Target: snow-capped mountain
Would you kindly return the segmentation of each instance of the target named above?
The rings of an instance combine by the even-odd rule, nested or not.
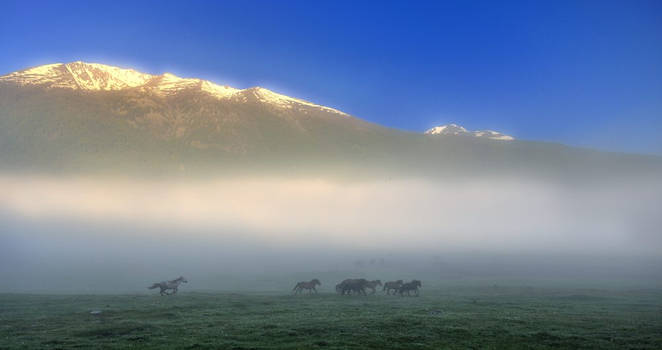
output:
[[[468,132],[464,127],[453,124],[449,124],[447,125],[437,126],[427,130],[424,134],[438,135],[436,134],[450,135],[454,135],[467,134]]]
[[[511,136],[507,135],[494,131],[490,130],[467,131],[467,129],[461,126],[454,124],[448,124],[446,125],[438,126],[428,129],[424,134],[433,135],[459,135],[470,136],[495,140],[511,141],[515,139]]]
[[[52,88],[62,88],[86,90],[117,90],[140,86],[145,84],[154,78],[152,75],[141,73],[131,69],[126,69],[93,63],[86,63],[78,61],[66,64],[58,63],[39,66],[19,71],[0,77],[0,81],[15,83],[24,86],[38,86]]]
[[[502,142],[514,138],[494,131],[470,131],[456,124],[434,127],[424,134],[401,131],[365,121],[332,108],[284,95],[259,87],[239,89],[200,79],[178,77],[172,74],[155,75],[94,63],[73,62],[35,67],[0,77],[0,171],[34,169],[50,171],[129,171],[166,173],[184,171],[223,171],[232,167],[244,170],[246,164],[293,169],[323,169],[324,173],[335,173],[344,168],[352,177],[365,171],[385,177],[397,171],[407,175],[466,174],[527,172],[547,175],[587,174],[592,177],[596,171],[617,175],[632,169],[648,167],[657,172],[662,162],[634,156],[622,156],[571,148],[560,145],[523,141]]]
[[[0,168],[4,157],[29,162],[39,159],[52,163],[103,161],[108,154],[121,159],[132,158],[133,163],[162,163],[172,160],[179,162],[219,162],[219,157],[263,157],[322,154],[360,153],[368,149],[378,149],[379,142],[373,141],[395,134],[393,130],[353,117],[336,109],[280,94],[261,87],[239,89],[200,79],[179,77],[169,73],[156,75],[95,63],[74,62],[65,64],[51,64],[22,70],[0,77]]]
[[[304,106],[316,108],[346,116],[347,114],[335,109],[319,105],[303,100],[279,94],[264,88],[258,87],[246,89],[238,89],[225,85],[219,85],[206,80],[191,78],[182,78],[169,73],[154,75],[139,72],[132,69],[127,69],[96,63],[89,63],[79,61],[65,64],[59,63],[39,66],[16,72],[0,77],[0,83],[12,83],[21,86],[36,86],[44,88],[62,88],[74,90],[99,91],[135,90],[162,95],[173,95],[187,91],[200,91],[218,99],[233,99],[246,100],[246,95],[255,96],[259,101],[281,108],[290,109]]]

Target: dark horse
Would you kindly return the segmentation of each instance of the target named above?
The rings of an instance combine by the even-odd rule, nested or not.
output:
[[[418,287],[419,289],[422,285],[419,280],[412,280],[411,282],[405,283],[401,285],[398,291],[401,296],[403,296],[405,292],[406,292],[408,296],[411,296],[410,292],[414,290],[416,297],[417,295],[418,297],[419,293]]]
[[[321,285],[321,283],[318,279],[314,279],[308,282],[302,281],[304,282],[298,282],[293,289],[293,292],[295,292],[295,294],[299,294],[303,289],[307,289],[309,293],[313,292],[317,293],[317,291],[315,288],[316,285]]]
[[[392,290],[394,295],[399,290],[403,283],[403,280],[398,280],[396,281],[391,281],[384,283],[383,291],[385,291],[387,295],[390,295],[391,290]]]
[[[349,295],[352,293],[366,295],[365,289],[368,285],[369,282],[365,279],[361,278],[362,279],[347,279],[341,282],[336,288],[340,293],[342,295]]]

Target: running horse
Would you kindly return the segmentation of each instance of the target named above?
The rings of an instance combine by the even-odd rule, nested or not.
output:
[[[314,279],[308,282],[298,282],[295,286],[292,291],[296,293],[294,294],[299,294],[303,289],[307,289],[309,293],[313,292],[317,293],[316,287],[317,285],[321,285],[321,283],[318,279]]]
[[[182,283],[186,283],[188,282],[182,275],[176,279],[169,281],[164,281],[155,283],[147,289],[160,288],[160,295],[169,295],[176,294],[178,290],[178,286]],[[172,293],[167,293],[167,290],[172,290]]]

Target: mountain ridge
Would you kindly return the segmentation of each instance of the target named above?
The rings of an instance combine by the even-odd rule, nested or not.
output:
[[[66,67],[61,64],[42,66],[0,76],[0,169],[101,169],[120,172],[124,169],[153,172],[157,169],[167,172],[207,167],[212,172],[234,166],[241,168],[250,162],[268,168],[273,165],[301,169],[316,164],[332,171],[345,168],[349,173],[366,171],[376,174],[416,174],[420,175],[504,173],[515,174],[534,173],[542,177],[580,175],[587,178],[597,173],[618,175],[633,169],[659,169],[662,162],[657,158],[608,153],[541,142],[517,140],[502,141],[480,136],[500,136],[495,132],[482,131],[470,132],[456,124],[457,133],[440,137],[390,128],[360,119],[331,108],[279,94],[259,87],[245,89],[221,88],[220,97],[206,90],[216,86],[206,86],[204,80],[181,78],[168,74],[155,76],[133,71],[114,71],[112,67],[94,71],[93,67]],[[450,128],[437,127],[441,135]],[[115,75],[105,74],[109,68]]]
[[[155,75],[139,72],[133,69],[117,67],[98,63],[90,63],[79,61],[68,63],[57,63],[33,67],[0,76],[0,82],[13,83],[25,86],[37,86],[47,88],[64,88],[76,90],[101,91],[114,91],[133,88],[149,90],[165,95],[178,93],[185,90],[196,89],[220,99],[236,97],[234,95],[253,93],[264,102],[273,104],[285,108],[291,108],[291,104],[299,104],[322,109],[342,115],[349,115],[334,108],[320,105],[301,99],[280,94],[262,87],[253,87],[245,89],[239,89],[224,85],[220,85],[207,80],[195,78],[182,78],[167,72],[160,75]]]

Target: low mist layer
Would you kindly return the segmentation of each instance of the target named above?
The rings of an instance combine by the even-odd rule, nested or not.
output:
[[[198,277],[197,288],[242,287],[236,276],[255,281],[248,276],[304,273],[312,271],[352,271],[365,268],[382,269],[382,275],[412,273],[431,263],[448,262],[443,274],[432,268],[437,280],[448,274],[459,276],[471,265],[490,276],[490,265],[496,268],[495,255],[513,269],[534,277],[538,272],[524,266],[554,261],[567,272],[577,272],[587,260],[610,256],[613,265],[592,266],[592,271],[613,269],[620,261],[658,261],[662,252],[661,219],[657,212],[662,200],[662,186],[658,183],[624,183],[582,188],[549,184],[523,179],[434,181],[409,178],[379,181],[338,181],[315,178],[254,177],[207,180],[121,180],[96,177],[72,178],[4,176],[0,178],[0,276],[15,280],[7,290],[95,290],[115,285],[112,280],[142,281],[150,276],[158,280],[181,274]],[[141,285],[124,285],[118,290],[140,290]],[[234,276],[233,282],[221,276]]]

